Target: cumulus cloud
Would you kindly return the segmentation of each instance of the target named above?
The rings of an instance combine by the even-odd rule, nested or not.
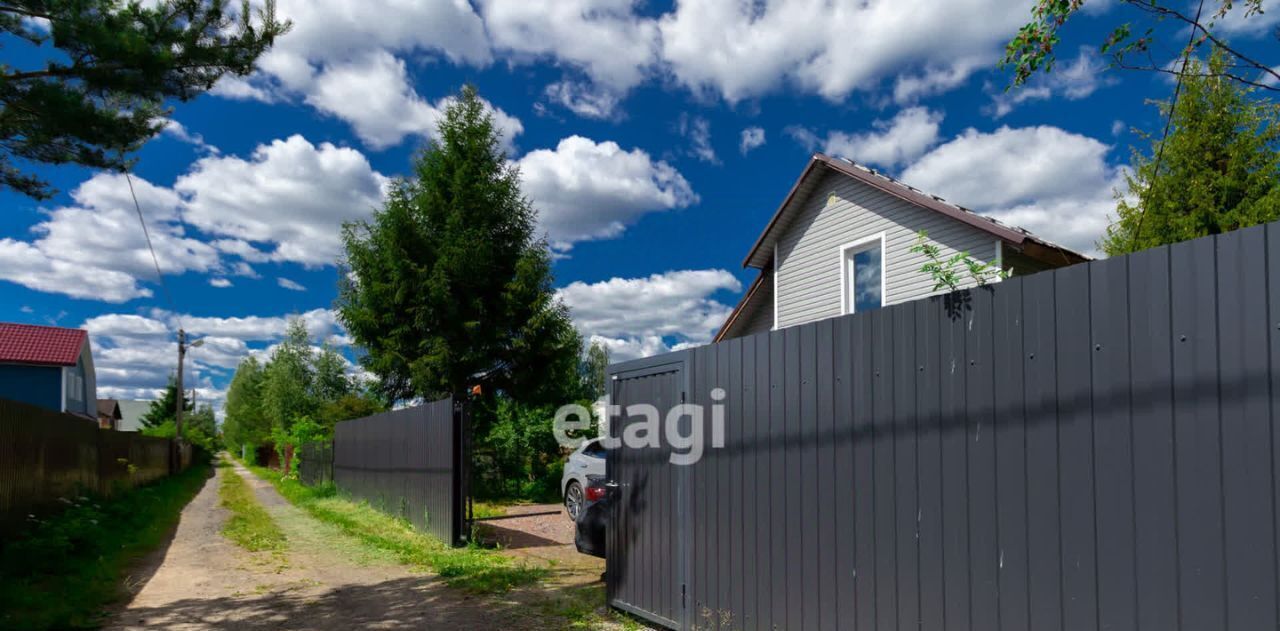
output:
[[[361,152],[324,143],[314,145],[299,134],[259,146],[248,159],[233,156],[204,158],[195,163],[190,172],[179,177],[173,188],[185,198],[185,221],[209,234],[231,237],[230,241],[218,241],[218,249],[255,261],[297,262],[309,266],[333,264],[341,252],[340,228],[344,221],[369,217],[380,204],[388,179],[374,170]],[[259,251],[247,242],[261,243],[273,249]]]
[[[549,84],[544,91],[545,98],[552,103],[557,104],[584,118],[605,120],[617,118],[621,98],[609,89],[583,82],[565,80]]]
[[[155,268],[125,176],[100,172],[71,192],[72,204],[46,211],[46,219],[33,226],[34,240],[0,239],[0,278],[37,290],[80,298],[119,302],[152,295],[152,290],[139,280],[155,281]],[[219,268],[219,258],[216,249],[203,242],[186,236],[178,214],[181,201],[173,191],[134,177],[132,182],[142,213],[145,217],[160,268],[167,275],[192,271],[205,272]]]
[[[624,150],[616,142],[598,142],[578,136],[571,136],[560,141],[555,149],[534,150],[517,161],[521,175],[523,192],[529,197],[539,214],[540,227],[557,250],[569,250],[576,241],[616,237],[624,231],[626,226],[644,213],[685,207],[697,202],[698,198],[685,178],[666,162],[653,160],[641,149]]]
[[[305,101],[319,110],[348,122],[364,143],[374,149],[382,149],[399,144],[406,136],[413,135],[434,138],[445,108],[455,97],[445,97],[433,104],[420,97],[410,84],[404,61],[380,49],[353,60],[333,64],[325,68],[309,86]],[[508,147],[524,129],[520,121],[485,102]]]
[[[833,5],[825,0],[777,0],[766,3],[750,3],[737,0],[678,1],[675,11],[660,17],[664,59],[678,82],[698,92],[713,92],[732,102],[759,96],[788,83],[832,100],[840,100],[856,89],[875,89],[884,79],[916,66],[937,77],[966,74],[955,69],[978,58],[996,60],[999,47],[1027,20],[1026,0],[962,0],[940,3],[929,0],[873,0]],[[947,82],[936,78],[919,81],[921,88],[903,88],[903,96]]]
[[[702,161],[713,164],[720,164],[711,143],[710,124],[706,118],[699,116],[691,116],[686,113],[682,113],[677,124],[677,131],[690,142],[690,146],[688,150],[689,154]]]
[[[1108,224],[1107,215],[1115,210],[1113,191],[1122,184],[1121,172],[1106,161],[1110,146],[1095,139],[1050,126],[1012,128],[1005,126],[989,133],[970,129],[921,157],[902,172],[901,179],[907,183],[1008,223],[1026,228],[1046,238],[1078,251],[1096,253],[1096,243]]]
[[[228,288],[234,285],[229,279],[219,277],[209,278],[209,283],[212,287],[219,288]]]
[[[493,46],[506,52],[515,59],[530,58],[547,58],[585,73],[594,82],[616,91],[629,89],[644,79],[647,69],[656,62],[659,43],[658,27],[652,19],[641,18],[635,11],[643,4],[637,0],[482,0],[479,4]]]
[[[575,325],[585,338],[606,344],[617,361],[660,353],[680,346],[709,342],[733,308],[711,297],[720,291],[737,292],[741,290],[741,283],[725,269],[672,271],[641,278],[617,278],[595,283],[574,282],[558,291],[558,296],[569,308]]]
[[[740,143],[739,148],[741,153],[745,155],[754,149],[764,145],[766,141],[764,128],[753,126],[742,130],[740,138]]]
[[[920,156],[937,142],[943,114],[922,107],[913,107],[901,111],[890,120],[877,120],[872,123],[872,131],[857,133],[831,131],[823,141],[813,135],[797,134],[800,142],[820,142],[822,150],[826,154],[847,158],[859,163],[893,167],[911,161]]]

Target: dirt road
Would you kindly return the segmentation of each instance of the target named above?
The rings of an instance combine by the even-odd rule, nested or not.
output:
[[[253,487],[257,497],[285,533],[289,544],[283,553],[250,553],[232,544],[219,533],[228,512],[219,506],[217,477],[211,477],[194,500],[184,510],[174,539],[141,569],[137,581],[146,583],[108,629],[354,629],[543,629],[558,626],[523,596],[472,596],[446,586],[433,576],[416,572],[363,547],[336,529],[312,518],[286,501],[268,484],[235,463],[235,470]],[[219,467],[216,476],[233,475],[231,468]]]

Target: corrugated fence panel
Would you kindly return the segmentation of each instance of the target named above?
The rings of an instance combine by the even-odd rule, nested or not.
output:
[[[70,498],[87,493],[109,495],[160,479],[181,468],[174,466],[171,441],[130,432],[100,429],[95,421],[0,398],[0,528],[7,529],[20,524],[29,514],[57,508],[60,498]]]
[[[1280,369],[1280,223],[1029,276],[970,290],[671,354],[689,374],[661,387],[628,386],[627,402],[670,406],[672,389],[688,388],[686,400],[726,414],[725,448],[708,447],[700,461],[686,468],[666,463],[669,446],[654,459],[625,444],[611,461],[611,475],[625,482],[640,471],[661,483],[626,495],[638,507],[657,501],[673,509],[656,521],[642,510],[620,512],[612,538],[646,543],[619,547],[608,563],[634,585],[633,612],[681,628],[1034,631],[1162,629],[1247,631],[1277,628],[1280,584],[1280,462]],[[690,511],[681,513],[665,495],[691,498]],[[630,362],[610,368],[615,377],[635,368]],[[611,578],[610,601],[624,594]]]
[[[464,534],[458,444],[462,423],[451,398],[415,407],[387,412],[356,420],[342,422],[336,426],[332,451],[333,480],[342,493],[364,500],[380,510],[406,519],[416,527],[432,534],[452,545],[460,543]]]

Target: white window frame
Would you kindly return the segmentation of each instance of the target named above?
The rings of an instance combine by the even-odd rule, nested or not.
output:
[[[888,262],[885,231],[848,243],[838,247],[838,263],[840,267],[840,297],[841,313],[847,315],[855,312],[855,306],[849,295],[849,276],[853,255],[879,247],[881,251],[881,300],[880,307],[883,308],[887,303],[886,297],[888,288],[886,283]]]

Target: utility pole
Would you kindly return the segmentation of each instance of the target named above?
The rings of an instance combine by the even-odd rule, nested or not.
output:
[[[175,432],[177,440],[181,443],[183,436],[183,419],[185,391],[183,380],[183,372],[185,360],[186,344],[186,338],[184,329],[179,329],[178,334],[178,359],[176,391],[177,396],[176,401]]]

